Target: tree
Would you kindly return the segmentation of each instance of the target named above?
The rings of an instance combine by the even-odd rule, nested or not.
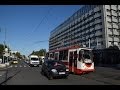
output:
[[[2,44],[0,44],[0,54],[2,54],[4,50],[4,45]]]
[[[34,55],[41,56],[45,56],[46,52],[46,49],[41,49],[38,51],[34,51],[29,55]]]
[[[109,49],[116,50],[119,50],[118,46],[114,45],[115,46],[109,46],[108,50]]]
[[[15,54],[18,58],[22,58],[21,54],[18,52]]]

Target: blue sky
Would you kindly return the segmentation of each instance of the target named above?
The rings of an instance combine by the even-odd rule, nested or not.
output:
[[[49,46],[49,42],[48,42],[50,35],[50,31],[51,31],[59,25],[65,20],[69,17],[75,12],[81,8],[81,5],[0,5],[0,26],[1,30],[0,35],[0,43],[4,44],[3,43],[3,42],[5,39],[5,29],[6,31],[6,44],[10,46],[11,50],[19,51],[21,54],[28,55],[34,50],[37,51],[41,49],[45,49],[48,50]],[[39,41],[45,41],[40,43],[35,43]]]

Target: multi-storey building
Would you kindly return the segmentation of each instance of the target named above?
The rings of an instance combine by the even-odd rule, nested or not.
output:
[[[100,49],[107,48],[110,46],[117,45],[120,49],[120,5],[85,5],[81,8],[70,17],[66,20],[60,25],[52,31],[51,30],[49,41],[49,50],[53,50],[59,48],[68,46],[73,45],[79,45],[83,44],[87,46],[88,47],[95,49],[98,48]]]

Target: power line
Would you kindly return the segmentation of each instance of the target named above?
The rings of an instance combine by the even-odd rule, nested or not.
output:
[[[26,35],[26,37],[27,35],[29,39],[32,39],[30,38],[29,37],[30,36],[33,36],[30,34],[34,34],[32,33],[35,32],[40,26],[47,17],[49,14],[51,9],[50,7],[46,14],[41,20],[39,24],[34,28],[36,29],[32,29],[34,30],[32,31]]]
[[[39,29],[39,27],[42,23],[44,20],[45,19],[48,17],[46,16],[50,14],[49,13],[51,9],[52,8],[50,8],[47,13],[42,19],[41,21],[35,29],[34,31],[33,29],[33,32],[37,30],[38,27]]]

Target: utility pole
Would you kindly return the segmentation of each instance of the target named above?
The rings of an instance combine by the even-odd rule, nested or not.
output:
[[[90,47],[90,38],[89,40],[89,49]]]
[[[5,29],[5,35],[4,46],[4,50],[3,59],[3,63],[6,63],[4,56],[6,52],[5,50],[6,48],[5,49],[6,41],[6,27]]]
[[[97,50],[98,48],[98,38],[96,38],[97,42]]]

